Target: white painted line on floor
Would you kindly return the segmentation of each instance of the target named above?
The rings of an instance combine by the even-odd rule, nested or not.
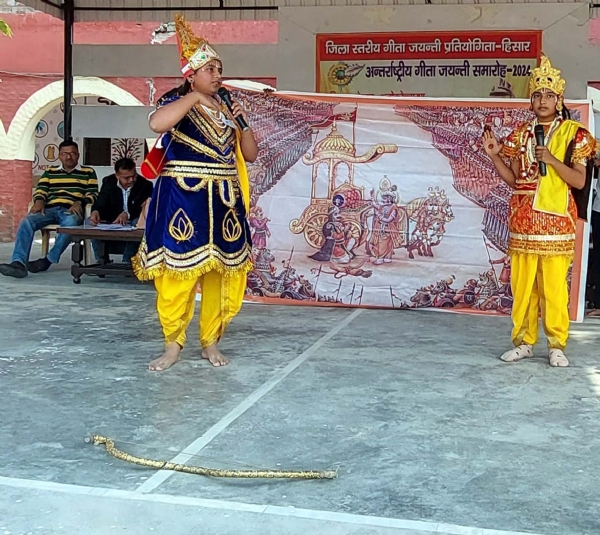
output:
[[[54,492],[73,495],[81,495],[145,502],[213,509],[298,518],[327,522],[332,522],[364,526],[437,533],[441,535],[542,535],[529,532],[520,532],[471,527],[442,523],[409,520],[334,512],[268,505],[249,504],[241,502],[197,498],[173,495],[157,494],[141,494],[137,492],[99,487],[91,487],[0,476],[0,485],[13,488]]]
[[[358,317],[365,309],[357,309],[318,340],[293,360],[289,364],[251,394],[223,418],[171,460],[174,463],[185,463],[198,453],[230,425],[281,382],[326,343]],[[150,493],[176,473],[172,471],[158,471],[135,490],[139,493]]]
[[[57,284],[53,281],[45,285],[32,282],[29,278],[24,279],[8,280],[3,280],[3,284],[17,290],[30,291],[36,291],[42,294],[54,294],[77,293],[80,297],[82,294],[82,288],[72,283],[67,284],[68,279],[63,283]],[[111,283],[101,284],[96,282],[94,285],[87,285],[85,288],[85,294],[91,293],[105,295],[129,293],[145,294],[154,293],[154,286],[147,283],[142,284],[133,282],[129,283]],[[71,277],[70,273],[65,273],[65,277]]]

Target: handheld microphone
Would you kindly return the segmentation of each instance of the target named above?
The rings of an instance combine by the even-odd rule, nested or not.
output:
[[[536,140],[536,144],[539,146],[545,146],[544,133],[544,129],[542,125],[535,125],[534,132]],[[545,162],[539,162],[539,170],[541,176],[545,176],[547,171]]]
[[[220,87],[217,92],[218,95],[221,99],[226,105],[229,110],[232,111],[232,107],[233,105],[230,92],[224,87]],[[249,129],[249,125],[246,122],[242,115],[235,118],[242,130],[246,130]]]

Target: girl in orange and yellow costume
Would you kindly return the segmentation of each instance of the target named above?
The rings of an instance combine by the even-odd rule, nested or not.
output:
[[[176,29],[185,84],[158,99],[157,110],[150,115],[150,128],[163,135],[145,162],[158,176],[148,211],[144,237],[138,254],[133,261],[134,272],[140,280],[153,280],[158,294],[157,309],[165,340],[166,349],[163,355],[150,363],[150,369],[157,371],[165,370],[179,360],[179,354],[186,341],[186,330],[194,315],[197,286],[201,286],[200,335],[203,357],[217,367],[228,363],[216,346],[230,321],[240,311],[246,287],[246,274],[252,268],[250,231],[246,218],[249,208],[250,190],[245,161],[254,161],[259,153],[251,128],[241,131],[234,118],[245,115],[238,103],[234,103],[231,112],[216,98],[222,80],[222,65],[218,55],[207,42],[196,37],[187,23],[179,15],[176,19]]]
[[[538,321],[540,310],[548,342],[550,366],[561,367],[568,366],[569,362],[563,352],[567,344],[569,325],[567,276],[574,254],[577,211],[572,189],[581,190],[586,186],[586,163],[597,153],[597,144],[590,132],[580,124],[570,119],[563,102],[566,82],[546,57],[542,56],[540,66],[532,71],[529,88],[532,108],[536,115],[535,119],[516,128],[500,146],[490,129],[484,132],[483,145],[503,180],[514,189],[509,208],[509,252],[512,267],[511,284],[514,299],[512,313],[513,324],[512,339],[515,347],[501,355],[504,362],[515,362],[533,355],[533,347],[538,338]],[[534,130],[537,125],[544,126],[545,146],[536,146]],[[545,162],[547,170],[544,176],[540,174],[538,162]]]

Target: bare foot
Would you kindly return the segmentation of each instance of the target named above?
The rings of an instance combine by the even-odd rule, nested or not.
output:
[[[152,371],[163,371],[169,368],[177,362],[179,361],[179,355],[181,351],[181,347],[178,343],[174,342],[166,346],[165,351],[160,357],[152,361],[149,365],[149,369]]]
[[[202,351],[202,358],[209,360],[212,365],[216,367],[224,366],[228,364],[229,362],[221,352],[217,349],[217,344],[213,344]]]
[[[504,353],[500,358],[503,362],[516,362],[525,358],[533,357],[533,346],[526,344],[522,344]]]
[[[587,316],[592,317],[599,317],[600,315],[600,309],[596,308],[589,311],[588,310]]]
[[[549,350],[549,360],[550,366],[555,367],[569,367],[569,361],[561,349],[553,348]]]

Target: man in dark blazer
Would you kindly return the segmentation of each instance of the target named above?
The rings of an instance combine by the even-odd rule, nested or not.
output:
[[[122,158],[115,163],[115,173],[104,178],[98,197],[92,208],[92,212],[89,219],[90,225],[97,225],[103,223],[135,226],[140,216],[144,203],[152,196],[153,184],[137,173],[135,162],[129,158]],[[130,263],[132,258],[137,252],[139,244],[134,242],[124,242],[123,263]],[[97,260],[108,260],[108,256],[113,250],[109,251],[105,243],[104,252],[102,252],[102,243],[93,239],[92,244]]]

